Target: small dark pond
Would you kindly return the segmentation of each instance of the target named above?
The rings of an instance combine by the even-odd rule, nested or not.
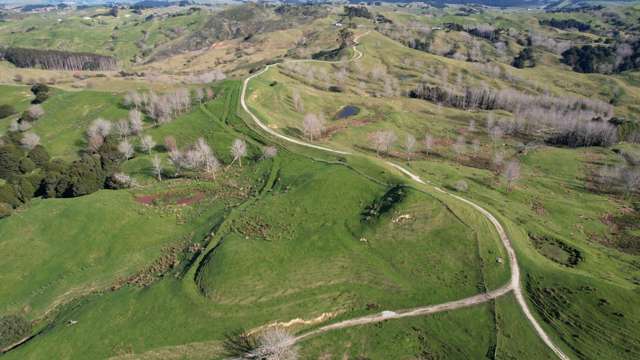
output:
[[[335,118],[339,120],[340,119],[346,118],[348,117],[357,115],[360,111],[361,110],[357,107],[352,105],[348,105],[344,107],[336,114]]]

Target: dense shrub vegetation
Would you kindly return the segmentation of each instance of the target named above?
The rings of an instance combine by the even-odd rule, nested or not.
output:
[[[536,64],[532,48],[528,47],[524,47],[520,52],[517,57],[514,58],[512,65],[517,68],[534,67]]]
[[[360,6],[344,6],[344,12],[345,16],[350,17],[359,17],[369,19],[373,18],[372,17],[372,15],[367,8],[368,7]]]
[[[34,100],[32,100],[33,105],[34,104],[38,104],[42,103],[47,100],[50,94],[50,89],[47,85],[43,84],[37,84],[31,87],[31,91],[35,96]]]
[[[403,200],[406,196],[406,191],[402,185],[395,185],[390,188],[383,196],[377,199],[363,210],[361,214],[361,218],[362,222],[369,223],[373,222],[381,216],[391,210],[395,205]]]
[[[576,29],[583,32],[591,30],[591,25],[579,21],[574,19],[550,19],[548,20],[544,20],[540,21],[540,25],[545,25],[553,27],[560,29]]]
[[[562,53],[562,62],[572,67],[573,71],[584,73],[613,73],[640,68],[640,41],[636,41],[632,43],[623,43],[614,48],[609,46],[597,46],[587,45],[579,47],[572,47]]]
[[[0,188],[0,204],[4,204],[2,209],[15,208],[27,202],[34,196],[53,197],[75,197],[90,194],[104,187],[106,179],[119,169],[119,165],[124,159],[123,155],[118,151],[116,135],[107,137],[97,153],[92,154],[88,153],[82,154],[81,158],[70,163],[66,163],[60,159],[51,161],[47,150],[41,145],[25,145],[24,139],[30,133],[12,132],[1,139],[3,144],[0,148],[0,176],[5,182]]]
[[[4,105],[0,105],[0,119],[6,118],[7,117],[16,113],[16,112],[15,108],[11,105],[7,104],[2,104]]]

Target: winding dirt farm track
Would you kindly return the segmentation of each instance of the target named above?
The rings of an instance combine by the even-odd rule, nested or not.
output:
[[[389,161],[379,160],[396,169],[418,183],[427,186],[431,186],[434,190],[447,195],[472,207],[478,211],[493,224],[508,254],[511,273],[510,281],[501,288],[462,299],[444,303],[394,311],[383,311],[379,313],[350,319],[327,325],[303,334],[295,338],[296,343],[312,336],[333,330],[380,322],[386,320],[428,315],[435,313],[454,310],[484,303],[513,291],[519,306],[541,340],[562,360],[569,360],[568,356],[557,346],[553,342],[532,314],[525,299],[520,282],[520,270],[514,249],[504,229],[498,220],[488,211],[474,202],[445,191],[438,187],[432,185],[407,169]],[[272,129],[262,122],[249,108],[246,103],[246,93],[249,82],[278,64],[267,65],[263,70],[248,77],[244,80],[240,99],[242,107],[256,124],[260,128],[271,135],[294,144],[336,154],[347,155],[352,153],[308,143],[300,140],[283,135]],[[349,61],[355,61],[363,57],[363,53],[357,49],[358,39],[370,32],[366,32],[354,38],[353,51],[354,55]],[[290,62],[324,62],[319,60],[291,60]]]

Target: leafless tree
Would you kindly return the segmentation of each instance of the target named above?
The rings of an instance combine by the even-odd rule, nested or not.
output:
[[[172,96],[169,96],[170,102],[174,104],[172,109],[178,114],[182,114],[189,110],[191,103],[191,96],[189,90],[184,88],[180,88],[173,93]]]
[[[214,178],[220,167],[220,163],[209,146],[203,138],[199,138],[196,142],[195,147],[196,150],[199,154],[200,165],[207,174]]]
[[[116,130],[121,139],[126,139],[130,133],[129,121],[122,119],[116,123]]]
[[[479,139],[474,139],[472,142],[472,150],[474,154],[475,155],[477,156],[480,152],[481,147],[481,143]]]
[[[315,114],[306,114],[303,120],[303,132],[312,142],[316,138],[321,136],[324,130],[324,122],[323,117]]]
[[[163,172],[162,166],[162,162],[159,156],[156,153],[152,159],[152,161],[153,171],[159,181],[162,181],[162,170]]]
[[[180,164],[182,168],[191,169],[197,169],[202,165],[203,161],[203,154],[199,150],[193,147],[182,152],[182,156],[180,158]]]
[[[92,122],[87,130],[86,134],[88,139],[94,138],[95,143],[95,138],[99,137],[103,140],[111,133],[112,123],[104,119],[98,118]]]
[[[304,110],[304,105],[299,92],[297,89],[294,89],[292,93],[292,100],[294,108],[297,112],[302,113]]]
[[[488,113],[486,119],[486,129],[488,134],[490,135],[491,131],[495,125],[495,115],[492,113]]]
[[[369,139],[371,143],[376,150],[377,157],[382,152],[388,152],[393,144],[397,138],[396,133],[390,130],[385,131],[381,130],[369,134]]]
[[[519,180],[521,175],[520,172],[520,163],[516,160],[511,160],[506,164],[503,175],[505,180],[507,184],[507,191],[511,191],[513,184]]]
[[[177,177],[180,173],[182,167],[183,159],[182,153],[176,148],[174,149],[169,151],[168,156],[170,161],[173,165],[175,169],[175,173]]]
[[[141,135],[140,138],[140,143],[141,149],[149,154],[150,154],[154,147],[155,147],[156,143],[153,139],[151,135]]]
[[[98,134],[91,134],[87,140],[87,147],[89,151],[94,152],[94,153],[98,151],[103,144],[104,142],[104,138]]]
[[[495,145],[496,147],[498,141],[503,137],[504,133],[504,132],[500,126],[495,126],[489,130],[489,135],[493,142],[495,148]]]
[[[200,105],[205,97],[205,93],[203,89],[201,88],[196,88],[193,93],[193,97]]]
[[[9,132],[16,132],[20,131],[20,125],[17,120],[16,121],[15,119],[10,122],[8,129]]]
[[[35,148],[40,142],[40,137],[34,133],[30,132],[26,132],[28,133],[24,133],[20,141],[22,147],[28,150],[31,150]]]
[[[141,133],[143,129],[143,125],[142,114],[139,110],[135,109],[134,109],[130,111],[129,112],[128,116],[129,120],[129,127],[132,134],[137,135]]]
[[[127,139],[123,139],[118,145],[118,151],[126,158],[124,159],[129,159],[133,157],[134,153],[134,148],[131,144]]]
[[[495,152],[492,161],[496,174],[500,174],[502,172],[502,168],[504,163],[504,156],[502,152]]]
[[[622,171],[622,182],[626,195],[629,196],[633,193],[640,191],[640,169],[629,166]]]
[[[405,139],[404,148],[407,155],[407,160],[410,160],[411,156],[413,153],[415,149],[416,145],[416,139],[413,135],[409,134],[408,133]]]
[[[36,120],[43,116],[45,112],[41,105],[38,104],[30,106],[27,110],[27,114],[30,120]]]
[[[136,186],[137,186],[137,184],[135,180],[128,175],[124,173],[120,172],[113,174],[112,179],[122,187],[126,188],[130,188]]]
[[[210,151],[203,154],[203,161],[204,171],[212,177],[215,178],[216,175],[220,168],[220,163],[219,161],[211,151]]]
[[[474,120],[470,120],[468,125],[467,130],[469,132],[475,132],[476,130],[476,124]]]
[[[176,139],[172,136],[166,136],[164,140],[164,144],[166,151],[170,152],[178,150],[177,145]]]
[[[456,157],[459,158],[466,152],[466,146],[467,148],[465,137],[460,135],[461,136],[458,136],[455,143],[453,144],[452,148],[455,153],[456,153]]]
[[[262,149],[263,153],[262,155],[262,159],[267,159],[274,158],[277,154],[278,151],[276,147],[274,146],[267,146]]]
[[[279,360],[298,360],[298,350],[295,346],[295,337],[283,329],[279,328],[270,328],[258,337],[258,347],[245,356],[244,359]]]
[[[124,100],[124,105],[128,107],[133,107],[137,109],[141,106],[142,102],[142,98],[140,94],[136,91],[130,91],[125,95]]]
[[[430,154],[432,150],[434,145],[434,141],[433,137],[430,134],[426,134],[424,139],[422,143],[426,154],[428,155]]]
[[[32,127],[32,123],[28,121],[21,121],[19,122],[18,123],[18,130],[22,132],[24,132],[31,129]]]
[[[232,144],[230,151],[233,158],[231,165],[238,159],[240,167],[242,166],[242,158],[246,156],[247,154],[247,146],[245,141],[241,139],[235,139]]]
[[[625,59],[632,55],[633,55],[633,49],[629,44],[623,43],[616,48],[616,66],[617,66],[622,63]]]

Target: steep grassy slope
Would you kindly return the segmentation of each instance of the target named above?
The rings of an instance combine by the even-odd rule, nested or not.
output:
[[[57,199],[35,200],[28,209],[0,222],[1,249],[12,257],[3,257],[0,266],[3,286],[0,295],[0,312],[4,314],[18,312],[30,318],[37,318],[47,311],[76,297],[107,288],[118,279],[128,276],[160,257],[163,248],[201,239],[191,239],[203,225],[203,221],[211,221],[208,217],[220,211],[220,205],[210,206],[203,218],[195,217],[191,208],[161,209],[147,207],[135,201],[132,193],[125,191],[105,191],[75,199]]]
[[[488,80],[482,72],[472,72],[472,64],[428,54],[420,55],[413,50],[394,47],[390,53],[380,45],[394,46],[374,33],[361,39],[364,58],[349,67],[345,93],[337,94],[327,91],[321,76],[314,81],[286,70],[272,69],[250,86],[249,103],[271,127],[289,136],[302,137],[302,119],[305,113],[323,113],[327,119],[327,134],[318,141],[336,148],[374,154],[367,134],[380,129],[395,130],[398,138],[388,155],[389,159],[400,162],[437,184],[454,189],[456,181],[463,180],[470,186],[465,195],[487,206],[509,225],[524,271],[523,282],[534,309],[554,338],[582,358],[634,358],[638,352],[634,326],[639,320],[635,297],[639,272],[637,255],[623,248],[616,225],[605,219],[633,212],[634,205],[629,198],[594,192],[591,183],[594,171],[604,164],[620,164],[626,162],[614,152],[603,148],[561,149],[539,145],[523,147],[521,143],[532,139],[512,137],[492,141],[486,131],[487,111],[467,112],[395,96],[379,98],[366,96],[371,88],[379,85],[362,77],[363,69],[372,69],[379,63],[385,64],[388,71],[406,75],[409,83],[417,78],[416,66],[403,66],[402,55],[420,58],[426,69],[445,65],[451,73],[462,72],[469,82],[486,81],[498,86],[509,85],[498,78]],[[596,92],[605,100],[613,91],[602,84],[615,83],[617,79],[600,75],[576,76],[568,71],[545,66],[517,73],[538,81],[544,80],[560,93],[567,90],[583,95]],[[522,165],[522,177],[514,191],[507,191],[503,179],[497,174],[491,158],[497,150],[508,160],[517,159]],[[408,154],[402,146],[407,133],[420,138],[427,134],[434,136],[434,147],[429,155],[419,150]],[[351,119],[335,120],[333,116],[345,105],[356,105],[361,111]],[[340,71],[340,66],[315,64],[303,66],[319,74],[323,69],[330,74]],[[628,99],[617,104],[616,113],[635,114],[634,101]],[[464,154],[459,155],[451,145],[460,134],[466,138]],[[295,112],[292,100],[293,90],[301,95],[304,112]],[[607,339],[597,336],[602,332],[612,334]],[[572,78],[571,82],[550,80],[555,77],[559,79]],[[478,141],[477,149],[471,149],[471,140]],[[500,112],[494,112],[495,117],[505,116]],[[628,76],[619,79],[628,83]],[[468,127],[472,119],[476,126]]]
[[[172,274],[144,289],[126,286],[119,290],[87,297],[71,307],[63,307],[51,326],[28,343],[7,354],[7,358],[37,358],[44,356],[74,357],[78,354],[91,357],[115,356],[157,350],[162,354],[187,355],[219,354],[219,342],[225,333],[238,327],[251,328],[275,321],[286,321],[297,317],[309,319],[328,312],[330,319],[337,320],[386,308],[409,307],[469,296],[504,283],[508,277],[508,268],[494,260],[503,253],[491,229],[483,220],[458,204],[447,204],[416,190],[406,189],[407,197],[371,223],[361,222],[361,212],[386,193],[388,185],[402,180],[366,161],[356,160],[349,165],[316,160],[282,150],[277,158],[244,166],[244,175],[266,185],[259,193],[252,191],[243,205],[231,207],[214,231],[210,248],[193,263],[182,263]],[[237,83],[230,83],[223,95],[206,107],[210,111],[221,110],[207,122],[190,121],[196,129],[180,134],[180,142],[188,139],[190,131],[215,138],[220,132],[238,135],[237,130],[248,131],[234,113],[237,105]],[[144,157],[127,166],[142,169]],[[64,326],[67,320],[78,321],[74,326]],[[149,181],[145,175],[140,175],[141,181]],[[453,329],[445,321],[444,328]]]

